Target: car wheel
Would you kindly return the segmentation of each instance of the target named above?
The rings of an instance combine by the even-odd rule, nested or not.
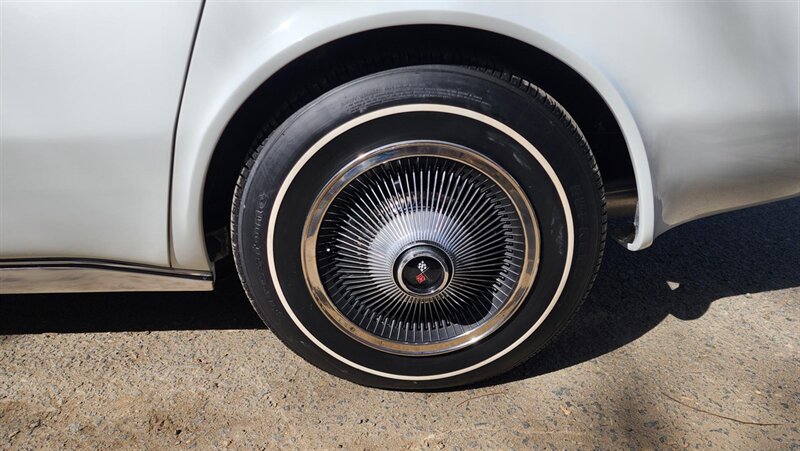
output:
[[[429,65],[389,70],[351,81],[306,104],[261,142],[243,169],[234,197],[231,232],[236,264],[248,295],[260,317],[283,342],[311,363],[335,375],[369,386],[403,389],[450,387],[470,383],[505,372],[540,350],[565,326],[585,297],[598,268],[605,239],[605,201],[599,172],[585,139],[567,113],[543,91],[514,76],[479,69]]]

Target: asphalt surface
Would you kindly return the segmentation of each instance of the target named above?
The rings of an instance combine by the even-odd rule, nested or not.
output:
[[[258,320],[234,279],[222,280],[214,293],[99,294],[3,296],[0,300],[0,449],[67,448],[349,448],[367,449],[408,448],[463,449],[476,447],[554,449],[686,448],[691,449],[800,449],[800,198],[689,223],[661,237],[651,249],[634,254],[611,242],[593,293],[570,328],[549,348],[515,371],[480,385],[452,391],[429,393],[392,392],[361,387],[319,371],[291,353]]]

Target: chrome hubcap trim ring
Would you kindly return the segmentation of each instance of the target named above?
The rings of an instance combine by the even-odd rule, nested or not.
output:
[[[315,302],[328,319],[349,336],[365,345],[386,352],[411,356],[420,356],[447,353],[466,347],[485,338],[505,323],[524,301],[534,280],[539,261],[540,235],[536,217],[527,197],[513,178],[494,162],[472,150],[455,144],[433,141],[409,141],[385,146],[366,153],[344,168],[325,186],[314,203],[304,228],[302,250],[302,262],[308,288]],[[511,280],[513,287],[499,285],[509,291],[503,296],[496,296],[499,306],[495,309],[495,298],[491,298],[492,308],[496,311],[487,310],[487,317],[476,320],[476,325],[465,328],[449,327],[444,339],[434,340],[433,331],[428,330],[428,340],[424,339],[423,325],[414,325],[411,341],[407,328],[404,336],[389,337],[375,330],[371,332],[362,327],[340,310],[332,299],[320,274],[318,250],[320,228],[331,206],[349,185],[360,176],[381,165],[410,157],[442,159],[466,166],[476,171],[489,180],[505,195],[515,212],[522,235],[522,243],[516,280]],[[463,302],[473,301],[460,296]],[[425,302],[413,296],[415,302]],[[417,339],[416,330],[423,338]],[[437,339],[440,333],[437,328],[436,333]]]

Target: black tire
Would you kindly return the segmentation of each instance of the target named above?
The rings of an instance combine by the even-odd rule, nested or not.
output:
[[[547,94],[517,77],[470,68],[431,65],[409,67],[381,72],[355,80],[328,92],[297,111],[258,146],[243,169],[235,191],[232,218],[233,253],[243,285],[256,311],[269,327],[287,346],[321,369],[360,384],[393,389],[431,389],[463,385],[495,376],[516,366],[546,346],[568,322],[584,300],[598,269],[605,240],[605,201],[600,174],[588,145],[570,116]],[[500,326],[465,346],[432,355],[408,355],[379,349],[355,338],[321,309],[317,297],[311,295],[301,252],[309,216],[330,179],[366,151],[412,140],[450,143],[461,146],[490,161],[511,177],[534,210],[540,238],[538,245],[539,259],[534,280],[517,308]]]

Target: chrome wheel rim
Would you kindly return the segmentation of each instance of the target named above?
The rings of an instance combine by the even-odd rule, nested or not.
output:
[[[503,168],[471,149],[450,143],[427,141],[395,143],[366,153],[333,176],[315,200],[305,224],[301,252],[304,275],[315,303],[330,321],[350,337],[370,347],[395,354],[418,356],[452,352],[481,340],[505,324],[524,301],[534,281],[539,261],[540,234],[533,208],[519,185]]]

